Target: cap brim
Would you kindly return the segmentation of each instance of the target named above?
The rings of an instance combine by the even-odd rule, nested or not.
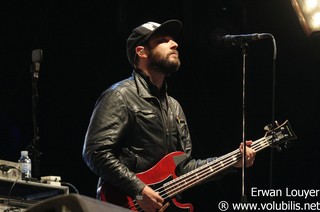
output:
[[[172,19],[174,20],[169,20],[163,23],[149,35],[145,38],[145,42],[146,41],[151,37],[154,35],[169,35],[175,38],[179,35],[182,29],[182,23],[178,20]]]

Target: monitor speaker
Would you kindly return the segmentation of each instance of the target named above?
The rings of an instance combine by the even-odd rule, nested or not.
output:
[[[50,198],[31,206],[24,211],[27,212],[107,212],[105,211],[112,212],[127,212],[131,210],[125,208],[98,200],[90,197],[77,194],[70,194],[68,195],[60,195]]]

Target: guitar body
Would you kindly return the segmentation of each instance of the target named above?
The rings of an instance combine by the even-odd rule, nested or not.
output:
[[[155,190],[161,187],[165,183],[174,179],[177,177],[175,173],[176,168],[178,164],[182,162],[186,157],[183,152],[172,152],[163,158],[154,166],[147,171],[136,174],[137,177],[145,183]],[[140,211],[132,198],[122,195],[109,185],[104,184],[99,192],[100,194],[100,200],[104,201],[124,207],[128,208],[134,211]],[[193,206],[189,203],[180,203],[174,198],[165,198],[165,203],[169,202],[169,207],[164,211],[193,211]]]

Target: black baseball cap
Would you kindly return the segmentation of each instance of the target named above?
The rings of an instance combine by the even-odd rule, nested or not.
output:
[[[135,49],[136,47],[140,45],[144,45],[152,35],[157,34],[169,35],[173,37],[173,38],[177,37],[180,33],[182,28],[182,24],[179,20],[173,19],[165,22],[161,24],[154,22],[148,22],[141,25],[132,30],[132,34],[128,37],[127,42],[127,55],[129,62],[133,67],[134,65],[134,61],[136,56]]]

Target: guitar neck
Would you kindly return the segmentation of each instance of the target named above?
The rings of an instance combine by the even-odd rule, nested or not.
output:
[[[181,176],[176,178],[171,181],[164,184],[163,186],[167,194],[170,198],[198,184],[202,182],[233,165],[242,157],[242,152],[238,149],[235,150],[212,161]],[[258,152],[271,145],[270,144],[269,140],[272,139],[272,135],[267,137],[264,137],[257,140],[252,143],[251,148]]]

